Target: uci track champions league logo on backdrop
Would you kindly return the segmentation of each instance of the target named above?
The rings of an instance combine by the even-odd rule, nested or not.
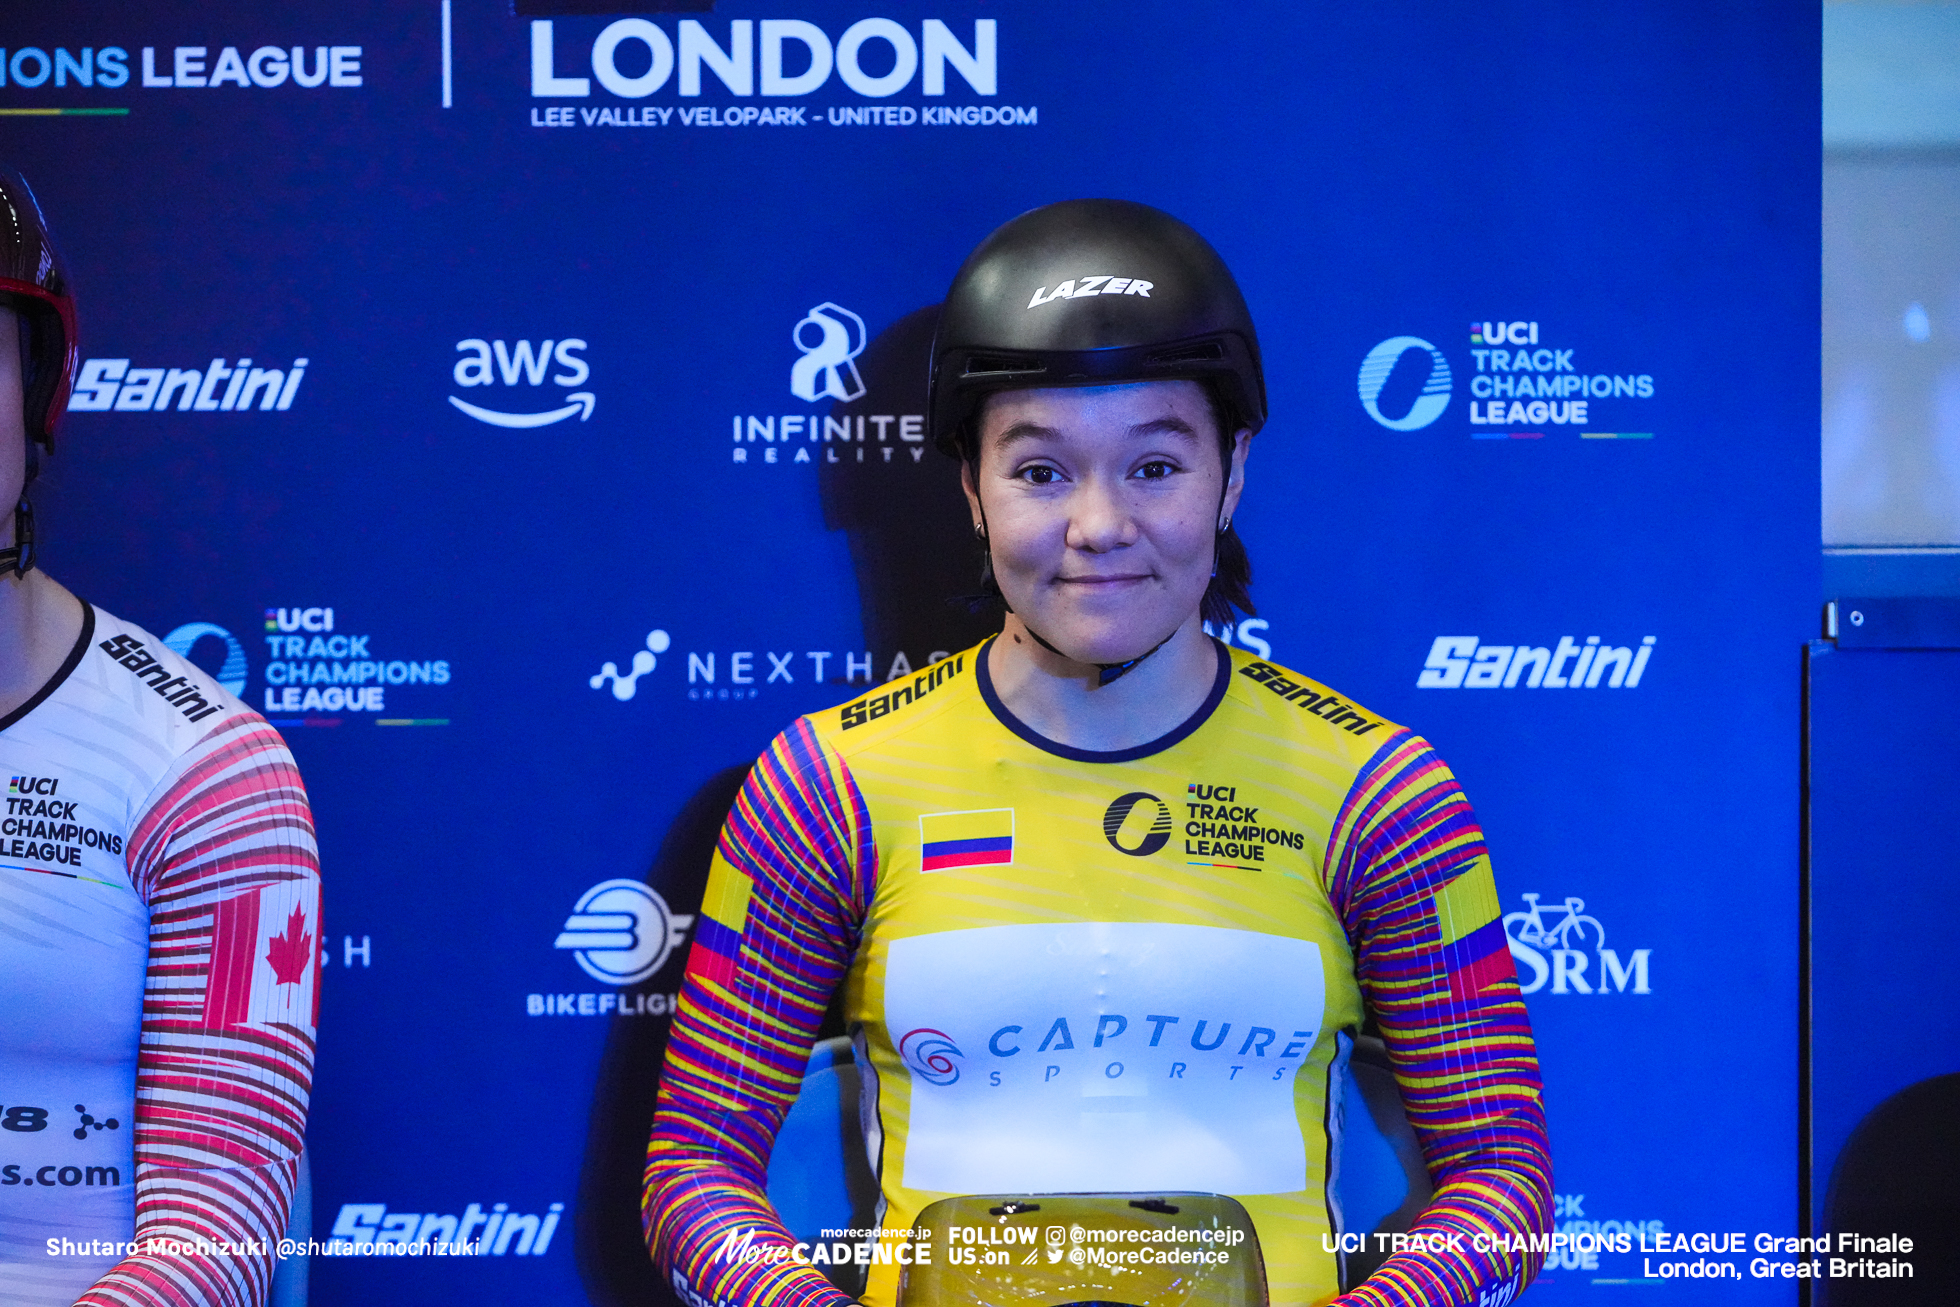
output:
[[[529,87],[532,100],[583,102],[532,105],[528,125],[540,128],[923,128],[1026,127],[1039,125],[1038,106],[997,105],[999,53],[997,20],[974,19],[968,39],[946,21],[927,17],[914,29],[886,17],[863,18],[834,35],[814,23],[799,19],[733,20],[713,31],[698,19],[680,19],[671,31],[647,18],[618,18],[590,36],[590,24],[536,20],[529,22]],[[704,88],[718,84],[720,93],[740,102],[761,98],[766,103],[700,104]],[[974,97],[983,103],[948,103],[949,93]],[[812,103],[808,98],[822,93],[844,103]],[[916,84],[917,101],[904,102]]]
[[[1355,383],[1362,408],[1379,425],[1393,431],[1418,431],[1436,423],[1451,405],[1459,372],[1469,377],[1468,430],[1472,438],[1534,440],[1573,431],[1585,440],[1652,439],[1652,430],[1600,430],[1605,425],[1651,427],[1641,416],[1640,402],[1655,396],[1655,381],[1650,374],[1587,372],[1577,359],[1578,349],[1541,336],[1539,321],[1484,321],[1470,323],[1467,365],[1454,370],[1445,354],[1428,340],[1412,335],[1396,335],[1377,344],[1363,357]]]
[[[340,726],[344,720],[370,719],[378,726],[447,726],[449,717],[404,715],[409,706],[425,709],[451,683],[452,669],[448,659],[396,659],[370,635],[337,630],[333,607],[278,607],[264,609],[264,640],[270,657],[264,672],[263,702],[257,705],[273,725]]]

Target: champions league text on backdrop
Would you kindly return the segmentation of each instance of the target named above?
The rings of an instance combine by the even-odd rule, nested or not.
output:
[[[1553,1218],[1530,1303],[1787,1304],[1793,1281],[1893,1283],[1928,1245],[1796,1246],[1796,649],[1815,632],[1816,466],[1793,453],[1817,419],[1817,13],[1734,3],[1511,7],[978,2],[878,8],[853,0],[681,0],[641,12],[558,0],[369,0],[195,9],[48,0],[0,19],[0,157],[31,179],[72,274],[80,319],[73,402],[33,493],[43,565],[79,594],[153,633],[113,669],[178,657],[274,723],[307,779],[326,882],[310,1161],[312,1302],[680,1303],[694,1290],[655,1276],[637,1211],[655,1079],[703,912],[706,865],[749,762],[790,720],[868,694],[854,740],[947,696],[954,663],[991,629],[955,465],[927,443],[927,351],[949,279],[978,240],[1018,212],[1079,195],[1141,200],[1189,222],[1228,262],[1259,325],[1269,403],[1235,524],[1254,562],[1257,611],[1215,629],[1237,652],[1315,680],[1240,678],[1253,693],[1363,746],[1405,722],[1450,760],[1486,830],[1500,894],[1492,944],[1514,964],[1537,1042],[1557,1171]],[[1222,766],[1137,797],[1113,790],[1071,838],[1144,870],[1164,859],[1230,861],[1275,878],[1311,852]],[[857,1108],[845,1057],[809,1069],[810,1128],[767,1163],[772,1196],[797,1239],[827,1247],[879,1220],[825,1206]],[[0,864],[77,869],[104,853],[24,767],[0,831]],[[1114,264],[1076,268],[1016,291],[1028,315],[1154,303],[1176,289]],[[1097,1016],[1031,1003],[959,1048],[970,1066],[1029,1065],[1058,1017],[1086,1058]],[[1345,1159],[1349,1262],[1392,1255],[1400,1193],[1360,1188],[1372,1153]],[[0,1130],[0,1193],[39,1195],[40,1148],[73,1147],[75,1099],[38,1101],[60,1130]],[[1190,1065],[1239,1050],[1250,1015],[1159,1007]],[[986,1051],[999,1024],[1024,1025],[1018,1062]]]

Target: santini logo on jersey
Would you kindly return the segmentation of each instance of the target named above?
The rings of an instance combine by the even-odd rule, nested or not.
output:
[[[98,647],[148,685],[168,703],[176,707],[193,723],[217,712],[220,706],[206,698],[202,687],[183,676],[175,676],[139,641],[128,635],[117,635],[101,642]]]
[[[1288,678],[1279,669],[1261,661],[1255,661],[1240,669],[1240,674],[1246,676],[1308,712],[1354,735],[1363,736],[1384,724],[1381,720],[1368,718],[1330,693],[1322,694]]]
[[[898,708],[923,697],[963,670],[964,657],[963,653],[935,663],[913,677],[910,683],[875,697],[845,705],[841,714],[842,729],[851,729],[881,717]]]
[[[1030,309],[1055,300],[1077,298],[1102,294],[1113,295],[1137,295],[1147,298],[1155,283],[1146,280],[1099,275],[1067,280],[1056,285],[1052,294],[1045,285],[1036,291],[1026,307]]]

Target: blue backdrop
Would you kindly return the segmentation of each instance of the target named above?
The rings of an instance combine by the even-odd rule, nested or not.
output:
[[[95,603],[181,641],[283,728],[314,795],[327,885],[325,998],[311,1143],[317,1225],[400,1237],[432,1216],[537,1215],[553,1237],[482,1259],[315,1259],[317,1301],[649,1301],[633,1199],[658,1057],[714,830],[746,763],[788,719],[981,636],[984,624],[945,602],[976,579],[952,468],[917,439],[932,309],[964,254],[1001,220],[1055,198],[1108,194],[1158,204],[1203,230],[1237,273],[1262,332],[1272,401],[1242,516],[1261,614],[1231,636],[1430,736],[1457,770],[1484,820],[1540,1046],[1564,1229],[1795,1231],[1797,658],[1815,603],[1819,16],[1815,5],[1247,5],[959,0],[938,7],[802,0],[787,12],[736,0],[624,15],[565,0],[217,5],[49,2],[4,19],[3,151],[35,184],[74,268],[89,385],[37,494],[48,570]],[[1536,1300],[1609,1302],[1644,1277],[1640,1253],[1548,1267]],[[1637,1287],[1666,1303],[1786,1301],[1788,1281]],[[579,910],[632,917],[624,947],[566,923],[606,881],[637,882]]]

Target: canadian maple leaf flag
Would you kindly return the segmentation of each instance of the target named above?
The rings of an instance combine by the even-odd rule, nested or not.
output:
[[[208,1028],[276,1024],[298,1026],[309,1030],[316,1024],[318,980],[317,894],[295,887],[277,885],[262,887],[219,902],[214,911],[211,972],[201,1024]]]

